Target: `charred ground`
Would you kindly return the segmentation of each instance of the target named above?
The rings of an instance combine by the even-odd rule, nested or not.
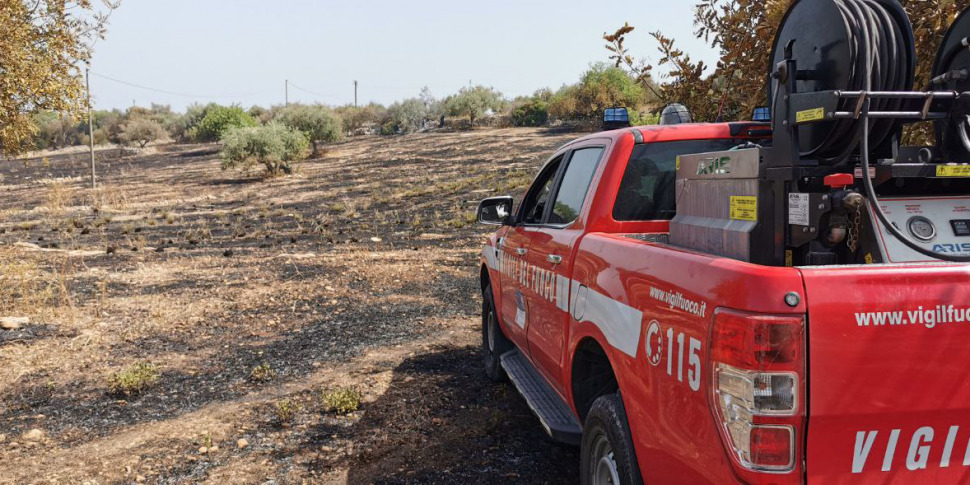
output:
[[[521,128],[392,137],[365,137],[332,146],[324,156],[305,162],[296,176],[274,179],[220,170],[216,145],[163,146],[153,153],[125,154],[115,150],[98,152],[99,189],[88,189],[88,159],[81,153],[7,162],[0,166],[0,316],[30,316],[32,322],[15,330],[0,330],[0,482],[212,482],[489,483],[501,480],[536,483],[569,483],[577,475],[576,450],[551,444],[520,398],[509,387],[491,385],[482,375],[477,350],[479,307],[477,264],[484,231],[472,224],[474,207],[480,197],[508,193],[519,195],[549,152],[575,136]],[[110,377],[141,362],[157,365],[157,380],[141,393],[111,392]],[[359,409],[345,416],[327,410],[321,395],[349,387],[363,395]]]

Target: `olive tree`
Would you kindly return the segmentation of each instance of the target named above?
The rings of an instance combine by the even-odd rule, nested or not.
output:
[[[503,108],[505,101],[501,93],[496,91],[492,87],[476,86],[475,87],[463,88],[458,93],[447,98],[445,102],[445,108],[448,114],[452,116],[468,116],[473,127],[476,120],[481,117],[489,110],[499,111]]]

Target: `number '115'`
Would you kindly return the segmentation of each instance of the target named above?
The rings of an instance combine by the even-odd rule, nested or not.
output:
[[[676,377],[679,382],[684,382],[684,368],[685,334],[681,332],[676,333],[677,351],[677,355],[676,364],[674,362],[674,329],[669,327],[666,333],[667,341],[667,372],[669,376],[674,376],[674,366],[676,365]],[[699,353],[701,348],[701,342],[691,336],[689,339],[687,377],[690,388],[694,391],[698,391],[700,387],[700,380],[701,362]]]

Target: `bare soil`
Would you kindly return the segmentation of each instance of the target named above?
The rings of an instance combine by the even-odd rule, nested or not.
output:
[[[2,163],[0,175],[0,316],[30,316],[30,323],[16,330],[0,330],[0,483],[496,483],[573,483],[578,475],[577,450],[552,443],[513,388],[488,382],[479,364],[480,299],[477,268],[485,229],[472,224],[476,201],[489,195],[520,194],[546,156],[575,135],[526,128],[386,137],[362,137],[329,147],[326,155],[303,163],[297,175],[277,179],[220,170],[217,145],[164,146],[142,154],[98,152],[99,189],[90,189],[89,160],[83,152]],[[110,391],[109,376],[141,361],[158,365],[159,378],[144,391],[128,395]],[[350,387],[364,397],[358,410],[342,416],[324,407],[323,392]]]

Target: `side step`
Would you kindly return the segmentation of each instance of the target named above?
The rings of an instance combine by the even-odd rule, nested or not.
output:
[[[555,392],[527,359],[516,349],[501,355],[501,365],[516,388],[523,396],[531,409],[537,416],[545,429],[552,439],[564,443],[577,446],[581,444],[582,434],[582,428],[568,406],[559,395]]]

